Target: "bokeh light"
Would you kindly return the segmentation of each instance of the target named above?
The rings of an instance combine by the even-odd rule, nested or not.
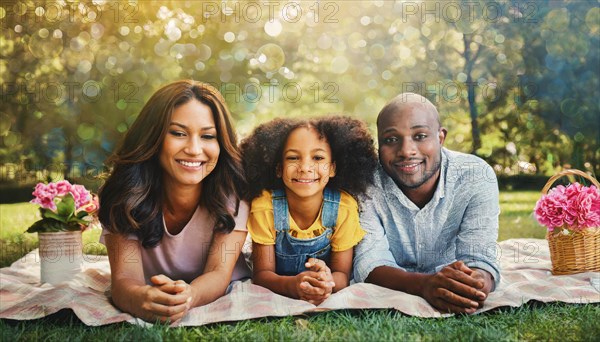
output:
[[[150,95],[161,85],[184,77],[209,82],[224,91],[240,132],[249,132],[257,124],[279,116],[301,116],[343,112],[367,120],[371,128],[379,110],[390,98],[403,91],[415,91],[434,99],[450,132],[446,143],[449,148],[483,155],[499,171],[540,160],[534,171],[548,173],[570,160],[575,143],[588,160],[598,160],[600,124],[598,120],[600,89],[600,10],[597,2],[570,1],[536,2],[535,8],[521,4],[482,2],[470,16],[463,2],[378,1],[278,2],[273,12],[261,2],[128,2],[129,8],[120,3],[99,0],[88,3],[69,2],[35,3],[23,1],[0,5],[0,65],[3,100],[0,129],[2,162],[18,163],[22,159],[64,158],[66,148],[83,162],[101,164],[133,122]],[[474,147],[473,120],[479,125],[482,145]],[[593,161],[591,167],[600,170]]]

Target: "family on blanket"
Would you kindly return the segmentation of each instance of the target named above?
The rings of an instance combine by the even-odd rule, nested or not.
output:
[[[442,127],[436,107],[422,95],[402,93],[386,104],[377,117],[378,154],[365,122],[340,115],[311,119],[277,119],[259,126],[239,146],[231,115],[221,94],[210,85],[185,79],[163,86],[150,98],[108,162],[113,170],[100,191],[100,218],[103,228],[101,240],[107,247],[111,271],[112,301],[119,309],[147,321],[179,321],[191,308],[208,304],[226,294],[231,282],[251,276],[253,282],[278,294],[318,304],[353,282],[366,282],[419,296],[442,312],[475,313],[500,280],[496,256],[499,208],[497,180],[490,166],[477,157],[444,149],[443,144],[448,130]],[[241,251],[248,235],[251,240],[250,271]]]

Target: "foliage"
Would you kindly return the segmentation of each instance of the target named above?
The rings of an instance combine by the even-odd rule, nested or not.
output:
[[[517,190],[517,189],[522,191],[527,190],[538,190],[543,188],[547,181],[548,181],[549,177],[541,175],[529,174],[518,174],[513,176],[506,175],[502,175],[498,176],[498,184],[500,190]]]
[[[18,203],[28,201],[31,197],[31,188],[35,186],[35,184],[25,184],[21,185],[8,183],[9,184],[0,184],[0,203]]]
[[[63,178],[93,177],[104,170],[103,163],[151,93],[163,84],[181,78],[193,78],[213,83],[222,91],[237,120],[238,131],[245,135],[256,125],[277,116],[309,116],[342,111],[367,121],[373,129],[376,114],[386,101],[402,91],[415,91],[434,99],[450,132],[447,146],[484,157],[500,174],[541,173],[548,175],[567,164],[600,172],[599,69],[600,9],[594,1],[442,1],[410,2],[394,1],[266,2],[221,1],[184,2],[117,1],[65,2],[24,0],[3,2],[0,6],[0,83],[2,87],[2,108],[0,115],[0,165],[16,165],[17,170],[2,180],[45,179],[56,171],[63,172]]]

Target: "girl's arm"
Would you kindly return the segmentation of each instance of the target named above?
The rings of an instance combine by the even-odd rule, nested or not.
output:
[[[105,239],[110,263],[112,283],[111,287],[112,299],[115,305],[123,311],[150,322],[160,321],[165,322],[173,322],[183,317],[187,309],[188,295],[178,293],[182,285],[172,283],[161,287],[150,286],[145,284],[139,241],[129,240],[123,234],[106,234]]]
[[[318,281],[319,273],[312,271],[306,271],[294,276],[281,276],[276,273],[275,254],[275,250],[274,245],[264,245],[253,242],[253,251],[252,255],[253,265],[253,283],[257,285],[262,286],[276,293],[292,298],[305,300],[313,304],[317,305],[326,299],[332,291],[331,286],[328,281]]]
[[[339,291],[349,285],[349,279],[352,268],[353,248],[346,249],[348,250],[338,252],[332,251],[331,256],[330,267],[332,275],[333,281],[335,282],[335,286],[333,292]]]

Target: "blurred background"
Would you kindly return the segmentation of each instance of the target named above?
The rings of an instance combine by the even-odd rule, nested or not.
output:
[[[497,171],[502,188],[541,189],[548,176],[570,167],[600,173],[600,2],[594,1],[160,1],[0,1],[0,186],[3,202],[30,200],[31,186],[38,181],[68,179],[96,188],[98,175],[107,170],[103,164],[151,94],[163,84],[186,77],[207,82],[221,90],[235,118],[241,138],[256,125],[276,117],[344,113],[367,121],[375,135],[375,119],[382,106],[399,92],[410,91],[425,95],[437,105],[449,133],[445,146],[482,157]]]

